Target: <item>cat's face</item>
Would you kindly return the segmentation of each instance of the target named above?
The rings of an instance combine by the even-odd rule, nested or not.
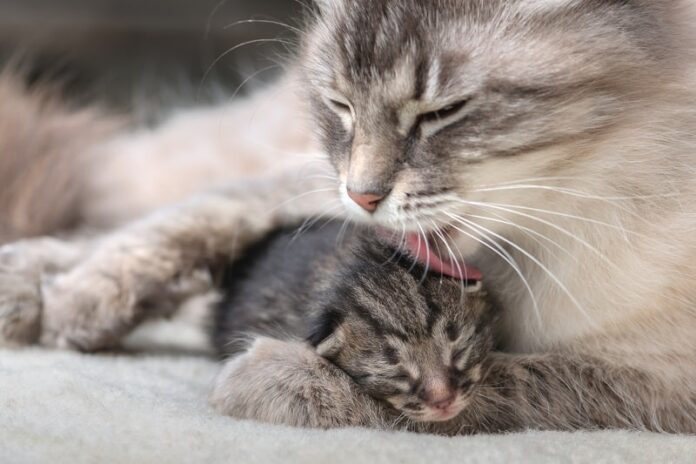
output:
[[[660,3],[637,0],[325,0],[322,14],[307,37],[303,58],[304,70],[319,134],[337,171],[344,202],[355,217],[400,230],[414,231],[456,227],[469,229],[458,217],[471,214],[499,217],[490,227],[502,233],[511,214],[503,209],[490,209],[486,204],[516,202],[533,206],[547,192],[540,189],[499,188],[532,179],[573,177],[596,172],[599,161],[592,156],[592,144],[621,122],[623,116],[647,97],[659,58],[668,55],[656,12]],[[353,198],[368,195],[369,212]]]
[[[467,406],[470,397],[482,375],[482,361],[492,347],[492,315],[481,292],[462,288],[461,282],[431,274],[421,281],[422,268],[414,268],[406,261],[385,264],[391,253],[369,254],[361,253],[352,264],[340,270],[327,294],[322,298],[320,315],[310,338],[319,353],[343,370],[371,396],[385,401],[414,421],[444,421],[454,418]]]

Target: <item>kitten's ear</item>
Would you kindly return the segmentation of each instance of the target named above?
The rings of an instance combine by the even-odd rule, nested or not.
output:
[[[307,338],[308,342],[317,349],[317,353],[321,356],[326,357],[336,353],[339,350],[343,343],[344,334],[340,327],[343,320],[343,315],[339,312],[335,310],[327,310],[321,312],[312,322],[310,332]]]

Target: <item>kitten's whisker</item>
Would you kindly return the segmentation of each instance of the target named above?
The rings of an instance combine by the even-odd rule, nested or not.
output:
[[[484,188],[492,188],[518,184],[525,183],[544,181],[553,181],[557,180],[564,181],[577,181],[577,177],[563,176],[551,176],[547,177],[538,177],[521,179],[493,184],[480,184],[473,187],[477,189]]]
[[[506,243],[520,252],[543,270],[558,286],[569,299],[586,318],[590,323],[594,324],[594,320],[591,318],[582,305],[562,281],[543,263],[529,252],[517,244],[494,232],[489,229],[467,220],[463,218],[452,215],[453,219],[464,221],[464,223],[468,223],[472,227],[483,231],[493,236]]]
[[[471,221],[467,221],[456,215],[446,212],[445,214],[458,223],[466,227],[470,230],[480,235],[483,239],[477,237],[454,225],[452,227],[461,233],[476,241],[493,252],[511,266],[514,272],[518,275],[530,296],[537,317],[540,324],[542,323],[541,315],[537,299],[528,280],[517,262],[502,246],[485,233],[475,229],[472,225]]]

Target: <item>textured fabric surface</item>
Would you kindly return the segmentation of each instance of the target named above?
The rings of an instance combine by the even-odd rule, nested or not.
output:
[[[357,430],[324,431],[291,429],[237,421],[217,415],[207,404],[206,397],[219,365],[204,357],[172,355],[86,355],[32,349],[19,351],[0,351],[0,462],[4,464],[31,463],[327,463],[369,462],[384,463],[540,463],[551,462],[584,463],[696,463],[696,438],[620,432],[576,433],[531,433],[501,436],[484,436],[449,438]]]

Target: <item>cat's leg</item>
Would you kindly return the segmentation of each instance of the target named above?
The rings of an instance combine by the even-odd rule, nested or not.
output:
[[[43,345],[86,350],[96,350],[114,345],[147,316],[145,301],[152,301],[169,283],[198,269],[207,267],[222,259],[232,259],[248,245],[279,225],[291,223],[323,211],[331,197],[325,183],[306,179],[300,183],[295,173],[255,184],[238,185],[223,192],[202,195],[184,204],[157,213],[131,225],[103,240],[89,257],[67,273],[59,275],[42,289],[43,309],[40,340]]]
[[[82,262],[97,245],[99,241],[98,237],[72,237],[68,239],[43,238],[29,239],[0,247],[0,347],[18,347],[37,343],[41,332],[41,323],[44,301],[44,289],[51,287],[56,278]],[[171,280],[155,295],[139,302],[139,310],[148,318],[172,316],[190,298],[210,292],[213,287],[209,272],[200,271]]]
[[[332,428],[361,426],[383,429],[395,428],[397,416],[377,401],[367,395],[342,371],[320,356],[307,343],[282,341],[266,338],[257,338],[247,352],[227,362],[216,382],[211,398],[212,405],[220,412],[238,419],[250,419],[273,424],[317,428]]]
[[[480,385],[476,386],[469,406],[454,422],[442,424],[433,424],[433,432],[453,434],[512,432],[529,429],[564,430],[616,428],[683,433],[696,433],[696,388],[686,382],[668,382],[644,371],[610,363],[594,357],[574,354],[522,355],[495,353],[488,358],[486,371]],[[677,363],[690,361],[665,358],[664,363]]]

